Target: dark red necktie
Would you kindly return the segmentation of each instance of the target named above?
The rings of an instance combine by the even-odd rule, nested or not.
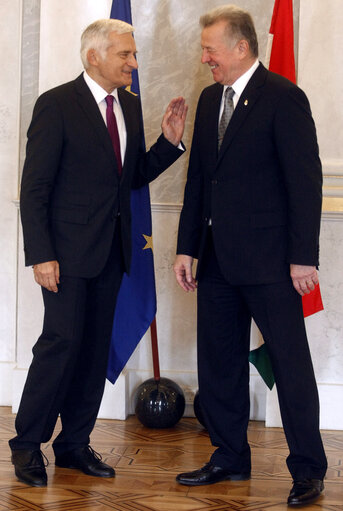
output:
[[[118,172],[121,176],[122,168],[122,164],[120,146],[120,142],[117,124],[115,115],[113,109],[113,105],[114,97],[111,95],[109,95],[105,98],[107,106],[106,113],[107,128],[109,132],[111,139],[116,158],[118,167]]]

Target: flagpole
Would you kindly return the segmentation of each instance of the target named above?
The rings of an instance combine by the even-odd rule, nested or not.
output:
[[[185,408],[185,400],[183,391],[177,384],[168,378],[160,377],[156,319],[156,297],[153,258],[151,253],[142,247],[142,236],[146,237],[151,230],[151,215],[149,190],[148,186],[131,191],[132,229],[133,250],[130,277],[125,274],[117,301],[110,353],[108,376],[113,384],[140,340],[150,325],[154,377],[143,382],[134,392],[135,411],[138,418],[146,427],[161,428],[172,427],[181,419]],[[113,0],[110,17],[132,24],[131,5],[129,0]],[[138,73],[133,71],[132,86],[129,92],[139,95]],[[131,315],[128,322],[128,312]],[[133,304],[133,297],[137,298]],[[140,328],[133,328],[136,324]],[[150,277],[147,282],[146,276]],[[137,291],[142,289],[143,293]],[[147,255],[151,256],[146,260]]]
[[[153,364],[154,380],[157,382],[161,381],[160,380],[160,374],[159,357],[158,346],[157,331],[156,316],[155,316],[152,322],[150,327],[151,339],[152,354]]]

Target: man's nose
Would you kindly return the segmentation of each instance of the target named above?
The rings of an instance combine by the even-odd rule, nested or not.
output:
[[[134,55],[130,56],[127,62],[129,66],[135,69],[139,68],[138,67],[138,64],[136,59]]]
[[[208,51],[205,49],[202,50],[201,63],[206,63],[210,60]]]

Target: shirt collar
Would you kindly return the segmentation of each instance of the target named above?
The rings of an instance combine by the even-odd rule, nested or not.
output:
[[[103,89],[96,81],[92,79],[86,71],[84,71],[83,76],[85,80],[85,81],[94,97],[97,104],[101,103],[106,97],[109,93]],[[111,95],[115,98],[115,99],[119,104],[118,96],[118,92],[117,88],[112,91]]]
[[[259,65],[259,62],[257,58],[256,60],[252,66],[242,75],[234,82],[231,86],[235,92],[235,93],[238,97],[239,98],[246,86],[252,76]],[[223,93],[230,86],[226,85],[225,84]]]

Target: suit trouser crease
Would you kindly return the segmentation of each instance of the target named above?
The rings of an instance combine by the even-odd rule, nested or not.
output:
[[[119,230],[116,228],[111,251],[105,266],[99,275],[92,279],[66,277],[62,275],[58,294],[42,289],[45,309],[43,331],[33,349],[33,359],[28,374],[16,420],[17,436],[10,441],[10,448],[15,449],[40,449],[40,443],[50,441],[59,413],[61,417],[62,429],[53,444],[55,453],[58,454],[89,443],[89,436],[94,426],[104,388],[115,304],[123,272],[123,262]]]
[[[300,296],[294,289],[291,280],[268,285],[242,286],[232,286],[222,277],[211,238],[207,244],[198,284],[198,363],[200,400],[205,420],[213,445],[218,447],[210,459],[217,465],[238,472],[249,471],[251,467],[250,450],[247,439],[247,429],[250,409],[249,394],[249,351],[251,318],[254,319],[262,334],[270,355],[277,388],[283,425],[290,452],[286,462],[294,479],[309,478],[324,478],[327,464],[319,429],[319,399],[305,329]]]

